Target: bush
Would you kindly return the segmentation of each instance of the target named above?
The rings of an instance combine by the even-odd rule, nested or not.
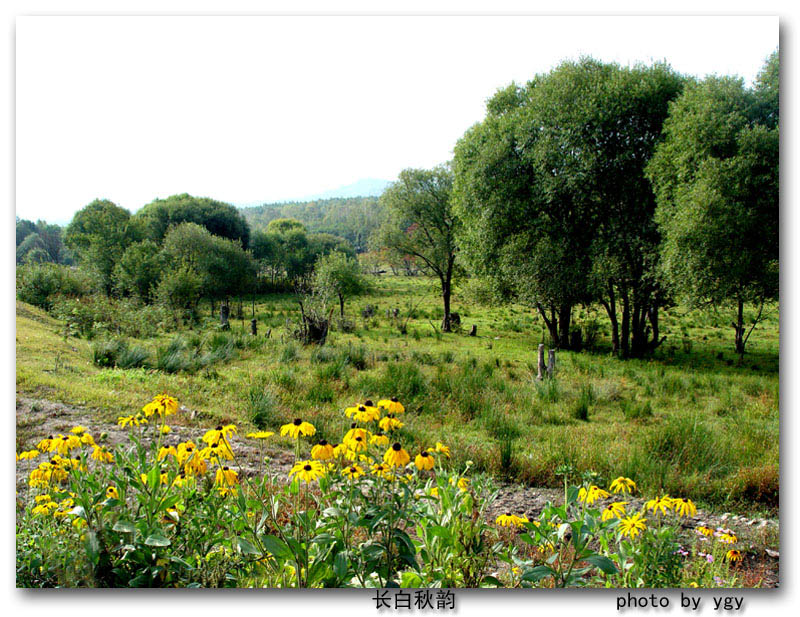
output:
[[[46,310],[51,310],[57,297],[73,298],[83,296],[91,293],[93,286],[91,278],[81,271],[75,268],[51,263],[36,263],[16,267],[16,287],[18,299]]]

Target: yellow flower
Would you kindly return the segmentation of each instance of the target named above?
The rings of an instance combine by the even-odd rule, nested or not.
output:
[[[219,425],[214,429],[207,431],[202,438],[203,442],[210,445],[222,442],[226,443],[231,434],[236,433],[236,427],[232,423],[224,426]]]
[[[344,442],[348,449],[346,456],[352,460],[352,459],[349,455],[350,452],[355,453],[362,452],[367,449],[368,434],[365,431],[364,434],[358,433],[355,434],[350,438],[345,437]]]
[[[35,497],[34,500],[37,504],[39,504],[52,501],[51,495],[47,494],[43,494]]]
[[[344,469],[343,472],[344,475],[351,479],[356,479],[365,474],[363,470],[360,466],[354,464]]]
[[[44,439],[39,442],[36,447],[42,452],[46,452],[50,451],[50,446],[53,439],[52,435]]]
[[[622,518],[625,513],[625,506],[629,502],[613,502],[604,509],[601,515],[601,520],[606,521],[613,518]]]
[[[113,462],[114,457],[112,453],[108,452],[105,447],[101,446],[94,446],[91,458],[99,461],[109,463]]]
[[[738,539],[736,535],[732,533],[725,532],[718,535],[718,542],[726,544],[731,544],[736,543]]]
[[[195,444],[191,441],[187,441],[178,444],[176,450],[177,454],[176,456],[178,463],[182,465],[196,452],[196,448]]]
[[[646,528],[646,519],[643,519],[641,513],[637,513],[629,517],[620,519],[619,527],[621,532],[621,535],[630,537],[632,539],[637,536],[640,532]]]
[[[157,455],[157,460],[162,460],[168,456],[172,456],[177,459],[178,455],[176,448],[173,446],[162,446],[159,450],[158,457]]]
[[[628,478],[620,476],[611,482],[610,487],[611,492],[616,493],[622,492],[625,493],[630,493],[636,490],[636,485],[634,481]]]
[[[51,514],[53,510],[57,508],[58,504],[54,502],[50,502],[35,506],[32,510],[32,514],[37,515],[42,515],[46,516]]]
[[[351,407],[345,409],[345,414],[357,422],[366,423],[380,419],[380,413],[379,409],[370,405],[364,404]],[[367,401],[367,403],[371,403],[371,401]]]
[[[378,433],[373,434],[370,438],[369,443],[373,445],[381,446],[385,446],[389,444],[389,438],[383,432],[379,431]]]
[[[733,562],[737,562],[742,561],[743,557],[741,551],[733,549],[727,551],[726,556],[727,560]]]
[[[119,499],[119,494],[117,489],[115,486],[111,485],[111,486],[107,487],[106,493],[106,497],[110,499]]]
[[[319,460],[327,460],[332,458],[334,454],[334,447],[325,440],[323,439],[316,445],[311,448],[311,455],[312,459]]]
[[[455,485],[462,491],[467,491],[469,487],[470,479],[463,477],[455,481]],[[454,485],[454,478],[450,478],[450,483]]]
[[[222,460],[233,460],[233,455],[232,451],[226,441],[222,440],[211,446],[206,447],[199,452],[199,457],[213,464],[220,465]]]
[[[392,467],[397,466],[403,466],[410,462],[410,457],[407,451],[403,449],[399,442],[395,442],[386,452],[383,457],[385,462]]]
[[[34,449],[34,450],[25,451],[19,454],[19,459],[24,460],[31,460],[38,457],[40,453],[39,451]]]
[[[433,451],[444,454],[448,458],[450,458],[451,454],[449,447],[440,442],[436,442],[435,448],[433,449],[429,448],[429,451]]]
[[[379,427],[385,432],[390,432],[403,426],[403,423],[395,418],[394,414],[390,413],[379,421]]]
[[[310,436],[314,435],[316,431],[314,426],[307,422],[302,421],[300,418],[296,418],[292,423],[286,424],[281,427],[280,432],[281,436],[289,435],[294,438],[298,438],[300,436]]]
[[[646,502],[645,507],[646,510],[651,510],[654,514],[658,511],[665,515],[668,510],[672,509],[673,499],[666,495],[662,497],[656,497]]]
[[[420,470],[431,470],[434,466],[434,459],[433,455],[426,451],[423,451],[415,457],[415,466]]]
[[[70,451],[80,446],[81,444],[80,438],[74,435],[70,435],[66,436],[60,436],[60,438],[55,441],[55,450],[62,456],[69,454]]]
[[[675,498],[671,501],[674,509],[680,516],[693,516],[697,513],[697,509],[695,505],[691,500],[687,499],[685,500],[681,498]]]
[[[392,397],[389,399],[378,400],[378,407],[385,409],[388,413],[397,415],[404,413],[405,409],[403,405],[400,403],[396,397]]]
[[[218,487],[223,486],[231,487],[239,484],[237,471],[235,471],[224,465],[224,467],[218,468],[215,477],[215,483]]]
[[[438,487],[432,487],[430,490],[430,495],[436,498],[440,497],[439,496],[439,491]]]
[[[578,499],[580,501],[588,504],[592,504],[600,498],[605,498],[611,496],[608,492],[595,485],[591,485],[588,490],[583,487],[579,490]]]
[[[699,586],[699,584],[697,582],[693,581],[688,585],[692,588],[698,588]]]
[[[70,432],[79,436],[84,433],[86,433],[88,429],[80,425],[73,427]]]
[[[323,466],[319,461],[311,460],[297,462],[290,471],[289,476],[296,474],[299,479],[307,483],[313,482],[317,480],[326,473]]]
[[[152,402],[143,407],[142,411],[147,418],[157,413],[160,416],[167,416],[176,412],[178,408],[178,401],[174,398],[164,394],[154,397]]]
[[[505,527],[515,526],[518,527],[523,527],[525,523],[529,522],[528,518],[524,516],[521,517],[507,512],[497,517],[496,522],[499,525]]]
[[[170,433],[172,429],[171,428],[171,427],[165,424],[161,426],[160,431],[161,435],[166,435]]]
[[[707,527],[703,526],[699,526],[694,530],[698,533],[702,535],[707,537],[711,537],[714,533],[715,532],[711,529]]]
[[[390,466],[380,463],[374,463],[371,467],[371,474],[382,477],[387,479],[392,477]]]
[[[124,428],[127,426],[133,427],[134,426],[139,426],[143,424],[148,424],[148,419],[140,414],[137,413],[136,415],[122,416],[118,418],[117,422],[120,427]]]
[[[268,431],[260,431],[258,432],[252,432],[247,434],[246,437],[256,439],[265,439],[275,434],[274,432]]]

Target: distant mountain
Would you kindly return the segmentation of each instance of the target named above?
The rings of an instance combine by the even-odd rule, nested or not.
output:
[[[368,178],[359,180],[354,183],[297,200],[298,201],[310,201],[337,198],[346,198],[359,197],[380,196],[392,182],[380,179]]]

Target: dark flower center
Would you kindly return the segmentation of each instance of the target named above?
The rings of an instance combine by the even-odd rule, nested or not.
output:
[[[392,413],[388,414],[387,415],[388,418],[392,418],[392,419],[396,416]]]
[[[294,419],[293,423],[295,426],[299,426],[302,424],[302,420],[299,418],[295,418],[297,419]]]
[[[224,466],[223,469],[223,471],[228,471],[229,469],[229,467],[228,466]]]
[[[324,439],[320,441],[318,445],[323,446],[327,446],[328,444],[328,442]]]
[[[307,464],[302,468],[306,471],[310,471],[312,470],[312,466],[310,464]]]
[[[362,412],[366,411],[366,407],[364,405],[360,405],[358,408],[358,411]]]
[[[394,396],[390,398],[391,402],[395,403],[399,402],[398,401],[397,397],[394,397]]]
[[[352,423],[351,425],[351,429],[354,428],[356,428],[357,424],[356,423]]]
[[[356,473],[356,471],[357,471],[355,467],[352,467],[349,469],[350,473]]]
[[[63,442],[64,441],[66,441],[70,438],[67,436],[66,436],[62,437]]]
[[[361,436],[357,436],[355,439],[355,441],[360,442],[362,441],[362,437]]]
[[[400,451],[401,449],[401,445],[399,442],[395,442],[392,447],[394,451]]]
[[[366,406],[374,406],[373,402],[371,399],[367,399],[364,404]]]
[[[505,515],[506,516],[510,517],[511,515],[511,513],[510,512],[506,512]]]
[[[217,431],[221,431],[223,427],[220,425],[218,425],[215,430]]]
[[[424,457],[428,457],[429,456],[428,452],[422,451],[424,452],[421,452],[420,456]]]

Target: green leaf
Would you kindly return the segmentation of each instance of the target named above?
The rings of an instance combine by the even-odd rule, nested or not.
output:
[[[521,578],[522,581],[537,582],[546,577],[554,575],[553,570],[547,566],[539,565],[524,572]]]
[[[593,555],[585,559],[586,561],[595,566],[601,570],[606,574],[614,574],[618,572],[617,568],[611,560],[604,556],[600,555]]]
[[[288,546],[280,539],[272,535],[265,535],[260,537],[261,542],[266,550],[276,558],[285,560],[292,558],[292,553]]]
[[[168,546],[171,544],[170,540],[161,534],[157,532],[152,534],[146,538],[144,543],[149,546],[164,547]]]
[[[113,525],[112,530],[114,531],[126,533],[131,533],[135,532],[136,528],[134,524],[130,522],[124,521],[118,521]]]
[[[334,574],[338,579],[343,580],[346,578],[349,571],[349,565],[346,551],[342,551],[335,555],[333,569]]]
[[[251,555],[260,555],[260,550],[247,540],[241,537],[237,538],[237,542],[239,550],[242,554]]]

